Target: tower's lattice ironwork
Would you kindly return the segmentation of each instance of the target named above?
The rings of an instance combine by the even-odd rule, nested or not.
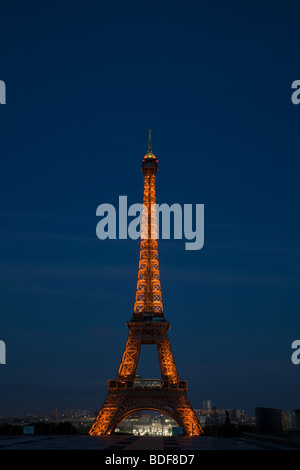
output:
[[[198,435],[202,434],[202,429],[187,397],[187,382],[180,380],[171,349],[168,334],[170,324],[164,318],[159,267],[157,232],[155,181],[158,168],[158,160],[152,152],[151,133],[150,128],[148,151],[142,162],[142,171],[144,175],[144,191],[139,263],[136,293],[132,319],[127,324],[129,332],[125,348],[115,380],[108,380],[108,395],[90,431],[91,435],[111,434],[119,423],[129,414],[134,411],[144,409],[152,409],[164,412],[176,421],[182,428],[185,435]],[[141,347],[144,344],[156,344],[158,353],[161,375],[161,380],[146,379],[142,380],[136,377]]]

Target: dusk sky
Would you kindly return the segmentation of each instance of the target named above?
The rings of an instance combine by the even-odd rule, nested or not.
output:
[[[300,261],[299,181],[300,163],[300,107],[291,102],[291,83],[300,78],[299,1],[212,1],[208,0],[90,1],[10,1],[1,5],[0,42],[1,46],[0,79],[6,83],[6,105],[0,105],[1,166],[0,185],[0,339],[6,342],[7,365],[0,365],[0,416],[79,408],[98,411],[106,396],[107,379],[115,378],[127,337],[126,321],[132,317],[138,268],[139,240],[99,240],[96,235],[96,207],[104,202],[118,206],[119,195],[127,195],[129,205],[142,202],[143,189],[142,160],[147,151],[149,126],[152,130],[153,153],[158,157],[157,203],[205,204],[205,243],[200,251],[185,251],[185,240],[159,240],[161,282],[165,317],[171,322],[170,341],[180,378],[188,380],[188,396],[194,408],[201,408],[205,398],[218,408],[240,408],[253,415],[255,405],[293,410],[300,407],[300,367],[291,362],[291,343],[300,337],[299,303]],[[144,378],[160,377],[155,347],[142,347],[139,371]]]

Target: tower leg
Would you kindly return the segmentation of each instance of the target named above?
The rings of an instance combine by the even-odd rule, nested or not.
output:
[[[89,432],[90,435],[106,435],[111,434],[111,423],[112,423],[120,405],[123,399],[122,395],[114,395],[109,393],[100,411]]]
[[[172,352],[169,340],[167,333],[165,333],[162,338],[156,341],[160,366],[161,370],[161,375],[163,380],[168,380],[172,383],[176,383],[179,381],[179,377]]]
[[[136,375],[139,359],[141,346],[141,342],[139,338],[137,339],[135,330],[130,330],[128,336],[125,348],[119,368],[117,375],[118,380],[134,379],[135,375]]]
[[[179,415],[182,422],[185,435],[192,436],[198,436],[203,434],[203,430],[191,405],[186,395],[180,396],[180,400],[176,400],[176,410]]]

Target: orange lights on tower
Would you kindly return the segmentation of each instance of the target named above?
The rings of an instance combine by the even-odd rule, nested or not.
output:
[[[136,293],[132,319],[127,324],[129,331],[125,348],[115,380],[108,380],[108,395],[90,431],[90,435],[100,435],[113,433],[116,427],[127,415],[136,410],[151,409],[166,413],[181,426],[185,435],[197,436],[202,434],[202,429],[187,397],[187,383],[179,378],[168,336],[169,325],[164,316],[160,278],[157,235],[157,223],[155,210],[156,198],[155,186],[158,169],[158,160],[152,152],[151,129],[149,129],[148,153],[144,157],[142,163],[142,171],[144,175],[144,188],[143,203],[145,209],[142,216],[142,221],[138,275]],[[147,380],[135,379],[140,356],[141,346],[154,343],[157,347],[161,376],[161,380],[145,379]]]

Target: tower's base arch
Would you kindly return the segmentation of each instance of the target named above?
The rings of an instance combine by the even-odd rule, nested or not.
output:
[[[191,436],[197,436],[202,434],[202,429],[186,395],[186,389],[185,382],[180,382],[172,387],[149,388],[147,387],[143,388],[131,387],[128,386],[124,388],[118,381],[112,381],[115,386],[108,389],[108,395],[90,431],[90,435],[105,435],[112,434],[121,421],[134,411],[148,409],[155,410],[164,413],[174,420],[182,429],[184,435]]]

